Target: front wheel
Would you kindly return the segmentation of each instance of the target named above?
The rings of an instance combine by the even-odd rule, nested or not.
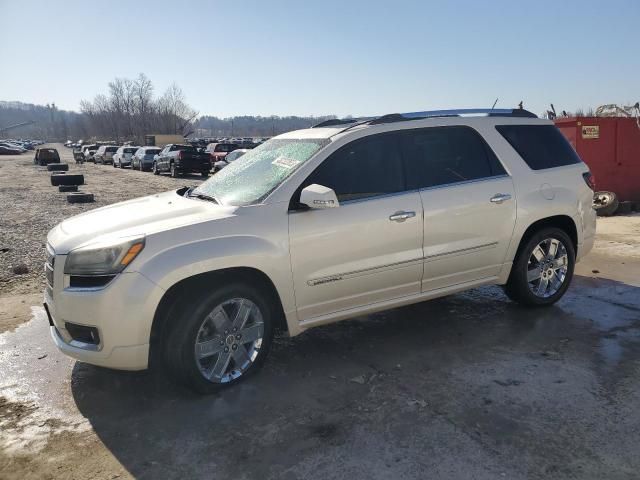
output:
[[[575,249],[572,241],[563,230],[556,228],[546,228],[534,234],[519,251],[513,264],[510,276],[505,288],[506,294],[513,300],[524,305],[535,306],[544,306],[553,304],[564,295],[572,279],[575,263]]]
[[[165,337],[163,346],[165,361],[170,370],[178,380],[200,393],[210,393],[239,382],[257,370],[262,365],[270,347],[273,336],[273,310],[267,300],[267,296],[259,289],[247,284],[236,283],[227,285],[209,293],[204,293],[198,301],[184,302],[184,307],[179,308],[169,331]]]
[[[170,169],[170,176],[173,178],[177,178],[178,174],[177,170],[176,169],[175,164],[171,164]]]
[[[160,173],[158,169],[157,162],[154,162],[152,166],[152,171],[154,175],[159,175],[159,173]]]

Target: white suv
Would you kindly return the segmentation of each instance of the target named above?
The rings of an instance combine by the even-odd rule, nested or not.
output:
[[[553,124],[523,110],[465,110],[397,114],[364,120],[332,120],[309,129],[283,134],[250,151],[200,186],[145,197],[87,212],[62,222],[49,233],[45,300],[55,344],[65,353],[81,361],[117,369],[140,370],[158,361],[197,391],[208,392],[243,379],[265,360],[276,326],[285,327],[292,336],[319,325],[421,301],[488,284],[504,285],[507,296],[527,306],[549,305],[557,301],[570,285],[575,263],[592,248],[596,229],[589,170]]]

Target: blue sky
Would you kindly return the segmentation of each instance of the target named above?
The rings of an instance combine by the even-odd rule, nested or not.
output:
[[[605,103],[622,103],[640,101],[640,67],[638,25],[640,21],[640,1],[411,1],[398,0],[386,1],[163,1],[60,1],[0,0],[0,100],[18,100],[34,103],[54,102],[61,108],[78,110],[79,102],[106,91],[108,81],[117,76],[133,78],[142,71],[152,80],[158,94],[174,81],[184,90],[188,101],[202,115],[367,115],[440,108],[489,107],[498,96],[498,107],[511,107],[524,99],[525,107],[540,115],[552,101],[558,109],[589,108]]]

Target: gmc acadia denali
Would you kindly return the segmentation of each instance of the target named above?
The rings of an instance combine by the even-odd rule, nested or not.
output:
[[[284,326],[292,336],[319,325],[450,294],[488,284],[502,285],[511,299],[528,306],[551,305],[562,297],[571,282],[575,263],[592,249],[597,218],[592,207],[591,173],[553,124],[524,110],[473,110],[398,113],[369,119],[329,120],[313,128],[282,134],[253,149],[201,185],[119,203],[73,217],[56,226],[48,235],[45,302],[54,343],[67,355],[89,363],[117,369],[140,370],[157,363],[197,391],[210,392],[243,379],[265,361],[276,326]]]

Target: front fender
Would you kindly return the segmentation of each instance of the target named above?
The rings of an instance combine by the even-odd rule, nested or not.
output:
[[[273,283],[279,295],[290,329],[295,329],[297,322],[288,247],[288,241],[281,244],[271,242],[266,239],[249,235],[233,235],[233,236],[205,239],[165,248],[145,261],[138,271],[167,291],[179,282],[195,275],[229,268],[244,267],[256,269],[264,273]]]

